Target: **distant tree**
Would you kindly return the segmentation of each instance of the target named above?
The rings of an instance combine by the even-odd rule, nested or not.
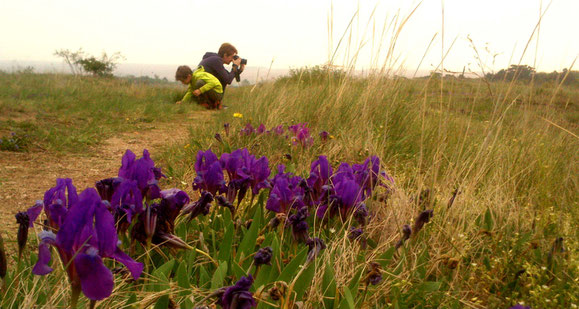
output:
[[[59,50],[55,51],[55,55],[63,58],[70,68],[72,73],[76,75],[82,74],[83,72],[91,74],[94,76],[111,76],[118,63],[119,60],[126,59],[118,52],[117,52],[109,56],[104,51],[99,60],[93,56],[87,56],[80,48],[77,52],[72,52],[69,50]]]
[[[577,77],[579,77],[579,72],[575,71],[571,71],[570,73],[566,67],[564,70],[563,68],[562,77],[560,78],[565,78],[564,82],[563,83],[567,85],[570,85],[576,83]]]
[[[249,86],[250,84],[250,83],[247,79],[243,79],[240,84],[242,87],[245,86]]]
[[[78,51],[74,52],[71,51],[67,49],[57,50],[55,51],[54,55],[63,58],[65,62],[66,62],[70,69],[72,74],[75,75],[81,74],[82,70],[82,67],[77,63],[84,58],[84,50],[83,52],[81,47]]]
[[[534,68],[527,65],[511,65],[507,70],[507,76],[509,79],[514,77],[515,79],[526,80],[530,80],[532,77],[536,72]]]

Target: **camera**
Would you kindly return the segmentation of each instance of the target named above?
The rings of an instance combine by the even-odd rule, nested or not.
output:
[[[247,59],[241,58],[241,65],[247,65]],[[232,58],[235,60],[237,60],[239,57],[240,56],[236,55]]]
[[[233,64],[233,68],[234,66],[236,69],[235,78],[237,82],[240,82],[240,74],[244,71],[236,66],[238,65]],[[245,59],[241,58],[241,65],[246,65],[247,63],[247,59]],[[240,56],[236,55],[232,58],[235,60],[239,59],[239,57]]]

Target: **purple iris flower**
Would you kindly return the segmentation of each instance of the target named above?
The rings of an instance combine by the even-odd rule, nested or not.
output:
[[[136,180],[124,179],[112,195],[110,203],[116,220],[117,228],[119,233],[124,233],[132,221],[133,218],[144,211],[143,204],[143,198],[137,184]]]
[[[269,166],[268,158],[264,156],[258,159],[249,153],[248,149],[244,148],[233,151],[231,154],[223,153],[220,159],[222,168],[227,172],[229,180],[227,187],[227,191],[228,201],[233,202],[237,196],[238,205],[244,197],[247,190],[251,187],[253,196],[257,195],[261,189],[271,187],[268,178],[271,172]]]
[[[277,135],[283,135],[284,133],[284,129],[283,125],[279,125],[275,127],[271,130]]]
[[[247,123],[245,127],[242,130],[241,128],[240,134],[243,136],[248,136],[256,133],[256,131],[254,127],[249,123]]]
[[[174,188],[162,191],[161,192],[161,196],[160,211],[161,215],[171,222],[174,222],[177,217],[185,205],[189,204],[190,199],[187,193],[179,189]]]
[[[220,160],[221,166],[227,173],[229,181],[225,189],[228,201],[233,203],[237,197],[238,203],[239,204],[245,196],[250,184],[250,176],[246,164],[250,157],[248,150],[244,148],[245,149],[238,149],[230,153],[222,153]]]
[[[302,208],[298,209],[296,213],[288,217],[286,225],[292,225],[292,233],[294,237],[294,241],[295,240],[299,242],[302,242],[308,239],[308,231],[309,227],[306,220],[309,215],[308,208],[303,206]]]
[[[377,185],[379,184],[389,189],[394,182],[393,178],[389,176],[383,171],[381,171],[380,166],[380,159],[376,156],[372,156],[367,158],[363,164],[355,165],[352,166],[356,180],[361,187],[363,191],[362,199],[365,199],[370,196]]]
[[[289,173],[283,173],[285,168],[282,164],[278,168],[278,173],[273,180],[273,186],[266,204],[266,209],[278,213],[288,213],[291,208],[301,208],[305,206],[303,199],[303,190],[299,185],[302,179],[298,176],[294,176]]]
[[[340,203],[340,212],[341,216],[345,219],[351,211],[357,207],[361,201],[360,188],[356,182],[350,180],[344,179],[343,181],[335,185],[335,193]]]
[[[521,304],[517,304],[517,305],[511,307],[508,309],[531,309],[531,307],[522,305]]]
[[[160,245],[165,244],[178,248],[188,248],[187,244],[178,237],[174,235],[175,220],[185,205],[190,203],[190,197],[183,191],[175,188],[167,190],[161,192],[161,200],[160,204],[155,203],[148,205],[146,211],[140,214],[138,222],[133,227],[131,231],[131,237],[136,240],[146,245],[148,240],[152,240],[152,243]]]
[[[342,177],[338,177],[334,178],[334,184],[333,193],[329,198],[327,204],[321,205],[318,209],[317,216],[321,218],[327,215],[332,217],[339,213],[342,220],[347,220],[348,216],[356,209],[358,208],[360,203],[361,203],[360,188],[356,182],[345,175]],[[335,180],[339,180],[339,182],[335,182]]]
[[[120,177],[112,177],[114,178],[109,178],[98,181],[95,185],[102,199],[110,202],[112,201],[112,197],[124,179]]]
[[[40,235],[39,253],[38,260],[33,269],[33,273],[39,275],[45,275],[53,271],[49,265],[51,258],[50,246],[56,247],[63,264],[66,268],[71,284],[72,289],[77,291],[81,290],[90,300],[101,300],[111,295],[114,285],[112,272],[103,263],[103,258],[111,258],[126,265],[135,280],[139,278],[143,269],[143,265],[134,261],[117,247],[118,241],[114,218],[94,188],[88,188],[80,194],[76,203],[71,204],[66,213],[66,217],[56,235],[51,231],[43,231]]]
[[[195,165],[194,165],[197,176],[194,180],[193,185],[193,190],[207,191],[214,195],[224,190],[225,182],[221,165],[217,157],[211,150],[204,151],[199,151],[197,155]]]
[[[319,156],[317,161],[312,162],[310,170],[310,175],[307,180],[307,184],[311,189],[312,192],[308,198],[315,204],[318,204],[320,199],[325,191],[323,187],[328,184],[330,178],[333,172],[332,168],[329,163],[326,156]]]
[[[266,128],[264,124],[260,124],[260,125],[257,130],[256,132],[258,136],[259,135],[262,134],[266,132]]]
[[[228,287],[225,291],[220,300],[220,304],[223,309],[247,309],[252,308],[257,306],[257,304],[252,293],[248,291],[253,283],[253,278],[250,274],[246,277],[243,277],[232,286]]]
[[[252,193],[254,196],[258,194],[261,189],[271,187],[268,179],[271,173],[267,157],[264,156],[259,159],[257,159],[251,155],[249,165],[249,173],[250,185],[252,189]]]
[[[302,123],[294,125],[293,125],[288,128],[289,131],[293,133],[294,137],[292,139],[293,144],[300,144],[303,148],[313,145],[313,138],[310,136],[309,129],[307,126],[307,123]]]
[[[124,178],[124,179],[135,180],[139,189],[143,197],[146,197],[150,200],[160,198],[160,189],[158,185],[158,179],[164,176],[161,172],[159,168],[156,168],[154,162],[150,157],[149,151],[145,149],[143,152],[143,157],[137,160],[135,154],[128,149],[122,159],[122,165],[117,176]]]
[[[327,141],[329,137],[329,133],[326,131],[321,131],[319,134],[320,138],[322,142],[326,142]]]
[[[273,252],[271,247],[265,247],[259,249],[254,256],[254,262],[256,266],[267,265],[271,265],[271,260]]]
[[[70,207],[78,202],[78,195],[75,187],[74,187],[70,178],[60,178],[56,180],[56,186],[46,191],[44,195],[44,210],[48,218],[49,226],[54,229],[60,228]]]

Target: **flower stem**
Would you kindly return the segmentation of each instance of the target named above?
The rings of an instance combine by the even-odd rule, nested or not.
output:
[[[77,307],[78,301],[81,291],[81,287],[73,284],[72,286],[71,284],[71,298],[70,305],[72,309],[76,309]]]
[[[283,309],[290,309],[289,304],[290,306],[290,297],[293,291],[294,287],[295,284],[303,272],[307,269],[310,264],[312,260],[306,260],[306,262],[300,270],[296,275],[290,284],[288,290],[287,290],[285,299]]]

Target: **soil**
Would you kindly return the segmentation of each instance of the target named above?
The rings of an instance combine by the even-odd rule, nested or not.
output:
[[[203,113],[189,117],[188,121],[148,125],[142,130],[121,133],[110,138],[100,145],[89,149],[85,153],[75,154],[44,152],[21,153],[4,151],[0,151],[0,232],[3,232],[5,241],[15,238],[17,227],[14,215],[18,212],[25,210],[34,204],[36,200],[42,200],[45,191],[54,186],[57,178],[73,178],[73,183],[79,193],[86,188],[94,186],[95,182],[102,179],[116,176],[121,163],[121,159],[126,150],[130,149],[136,154],[138,158],[142,156],[142,150],[147,148],[150,152],[154,161],[156,152],[160,152],[163,146],[185,140],[188,136],[188,131],[192,123],[200,123],[192,120],[201,118]]]

